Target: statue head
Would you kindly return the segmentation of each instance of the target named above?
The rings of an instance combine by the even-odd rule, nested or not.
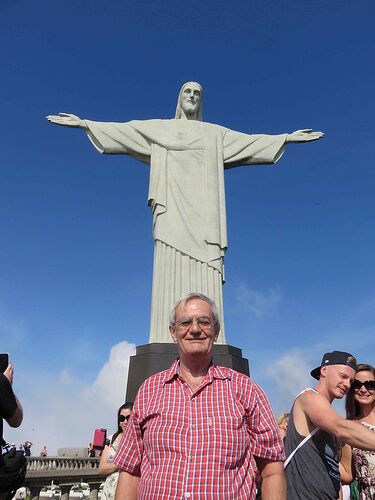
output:
[[[198,83],[194,82],[186,82],[181,88],[179,93],[177,105],[176,110],[175,119],[190,119],[195,120],[202,121],[203,94],[203,90],[202,86]]]

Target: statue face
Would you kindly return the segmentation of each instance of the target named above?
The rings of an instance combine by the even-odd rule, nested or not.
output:
[[[201,89],[198,85],[193,83],[189,83],[183,88],[181,95],[181,107],[186,117],[191,117],[195,116],[200,107],[202,97],[201,93]]]

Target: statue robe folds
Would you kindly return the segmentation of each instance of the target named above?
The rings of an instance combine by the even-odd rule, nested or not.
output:
[[[185,293],[198,292],[209,296],[218,306],[221,319],[221,330],[218,342],[225,343],[222,293],[222,284],[224,280],[224,264],[223,259],[227,246],[224,169],[244,165],[272,164],[279,160],[283,153],[287,135],[250,135],[230,130],[220,126],[204,122],[181,119],[163,120],[131,121],[126,123],[105,123],[86,120],[90,140],[99,152],[107,154],[125,154],[151,165],[148,203],[153,213],[153,237],[155,241],[150,342],[170,342],[168,314],[175,302]]]

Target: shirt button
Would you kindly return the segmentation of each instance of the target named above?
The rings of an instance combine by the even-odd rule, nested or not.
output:
[[[190,492],[185,492],[184,496],[186,497],[184,498],[188,498],[192,495],[191,494]]]

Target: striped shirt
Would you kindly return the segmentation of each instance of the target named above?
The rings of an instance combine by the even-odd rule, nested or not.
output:
[[[244,375],[227,368],[211,365],[203,382],[195,392],[179,377],[179,360],[176,360],[168,370],[155,374],[144,382],[137,395],[132,414],[113,462],[122,470],[141,476],[136,499],[145,500],[188,499],[192,500],[219,499],[255,499],[255,456],[272,461],[281,461],[285,459],[282,441],[268,400],[261,388]]]

